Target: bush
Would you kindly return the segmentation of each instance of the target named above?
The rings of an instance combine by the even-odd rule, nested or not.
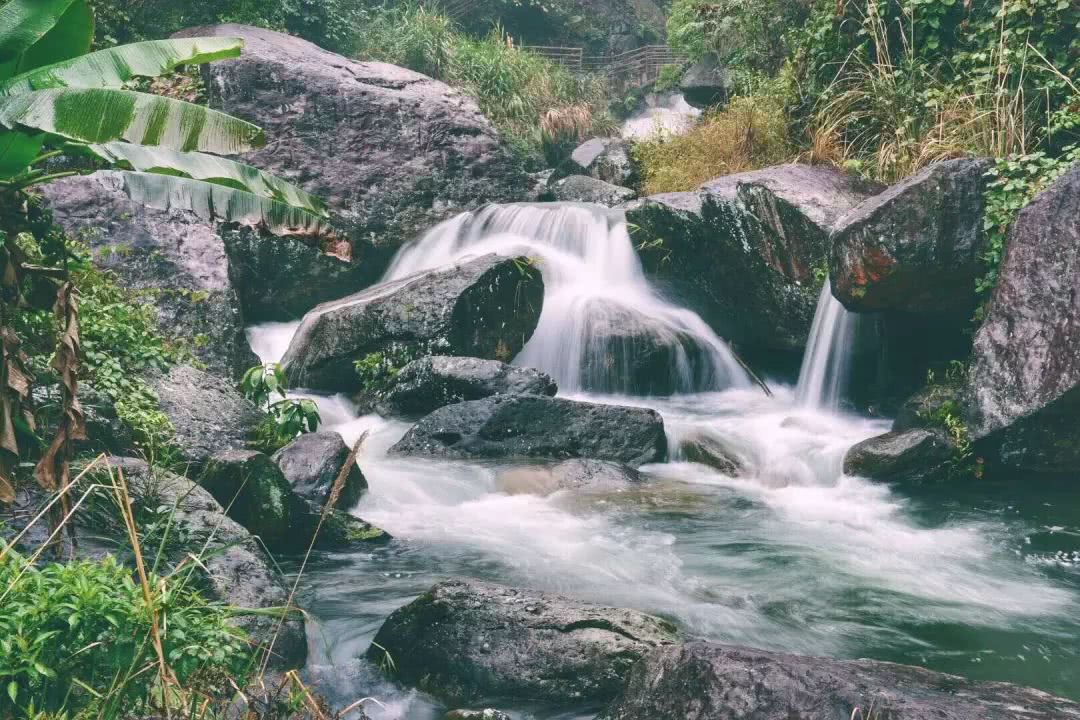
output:
[[[801,0],[756,0],[750,3],[743,0],[674,0],[667,23],[668,42],[671,47],[685,52],[695,61],[709,54],[715,55],[723,64],[741,71],[775,73],[781,68],[789,52],[789,35],[804,23],[808,15],[807,4]]]

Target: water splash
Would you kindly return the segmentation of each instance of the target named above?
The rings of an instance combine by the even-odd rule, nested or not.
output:
[[[799,404],[808,407],[837,409],[847,381],[854,337],[857,328],[858,316],[844,308],[831,292],[831,283],[827,280],[822,288],[816,308],[809,340],[800,371],[796,392],[796,399]]]
[[[749,386],[750,381],[726,345],[695,313],[668,303],[649,285],[629,236],[623,212],[588,205],[555,203],[495,205],[445,221],[400,251],[383,279],[385,283],[488,252],[535,258],[546,282],[544,305],[536,331],[514,362],[542,369],[552,375],[566,393],[585,390],[638,394],[670,394]]]

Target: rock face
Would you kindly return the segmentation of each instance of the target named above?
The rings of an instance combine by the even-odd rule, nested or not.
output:
[[[1010,466],[1052,472],[1074,472],[1080,459],[1080,425],[1076,419],[1080,408],[1080,293],[1076,290],[1080,271],[1080,168],[1074,168],[1039,194],[1019,215],[1009,233],[1007,248],[985,322],[976,334],[967,394],[971,404],[971,433],[1000,447],[1000,460]]]
[[[662,417],[652,409],[604,405],[531,395],[497,396],[443,407],[423,418],[391,449],[391,453],[405,455],[424,455],[455,458],[589,458],[623,463],[632,466],[661,461],[666,457],[666,442]]]
[[[941,432],[924,429],[912,429],[892,432],[860,442],[850,448],[844,458],[843,469],[845,474],[856,475],[883,481],[912,482],[924,481],[940,476],[954,453],[951,445]]]
[[[626,211],[627,220],[639,227],[633,239],[649,249],[641,253],[644,267],[653,278],[697,312],[724,338],[756,349],[797,351],[805,345],[828,255],[828,238],[837,220],[879,189],[832,169],[791,164],[727,176],[708,182],[694,192],[659,194],[631,204]]]
[[[710,54],[691,66],[685,71],[680,81],[679,87],[687,103],[695,107],[704,108],[725,103],[734,87],[734,77],[728,69],[720,64],[714,55]]]
[[[637,177],[637,170],[632,159],[629,142],[612,138],[592,138],[579,145],[556,174],[554,179],[578,175],[589,177],[616,186],[626,186],[635,184]]]
[[[361,382],[353,363],[376,354],[399,367],[418,357],[437,353],[509,360],[517,353],[535,330],[542,304],[543,283],[540,273],[529,265],[527,258],[507,258],[492,254],[456,265],[382,284],[336,301],[318,306],[304,317],[281,363],[293,385],[333,391],[361,390]]]
[[[421,231],[462,210],[491,202],[509,202],[522,199],[527,181],[490,123],[480,112],[474,101],[440,82],[397,66],[353,61],[291,36],[241,25],[220,25],[187,29],[178,36],[240,37],[244,42],[242,57],[205,65],[210,106],[263,126],[272,142],[245,158],[248,162],[290,180],[326,201],[353,240],[353,259],[363,266],[368,284],[378,278],[396,249]]]
[[[552,186],[551,193],[555,200],[569,202],[593,203],[609,207],[613,207],[635,198],[636,194],[633,190],[583,175],[572,175],[555,182]]]
[[[378,661],[386,650],[395,660],[399,679],[454,702],[497,696],[567,703],[605,700],[615,695],[632,665],[651,649],[675,641],[676,629],[668,622],[640,612],[579,603],[561,596],[467,580],[453,580],[441,583],[389,617],[376,636],[367,656]]]
[[[631,671],[627,685],[615,702],[601,715],[602,720],[656,720],[666,718],[693,720],[731,720],[744,718],[758,720],[846,720],[859,717],[888,720],[1061,720],[1080,716],[1080,704],[1031,689],[1004,683],[980,683],[920,668],[868,660],[845,661],[802,656],[693,641],[685,645],[661,647],[651,653]]]
[[[222,451],[246,448],[250,435],[266,415],[241,395],[231,382],[189,366],[179,365],[172,368],[169,373],[153,380],[151,384],[158,397],[160,410],[169,418],[175,429],[174,441],[185,458],[197,468],[201,468],[212,455]]]
[[[73,238],[82,240],[93,250],[95,265],[112,272],[119,286],[140,294],[143,301],[154,304],[159,325],[168,337],[188,339],[196,356],[214,373],[237,377],[258,361],[247,344],[240,302],[231,280],[231,268],[220,233],[193,213],[180,210],[158,211],[132,202],[124,193],[101,183],[95,176],[68,178],[43,186],[41,190],[57,224]]]
[[[206,545],[202,558],[213,597],[230,605],[245,608],[271,608],[284,606],[289,596],[284,579],[274,570],[260,547],[246,530],[225,514],[220,504],[205,490],[186,478],[158,469],[151,469],[144,461],[132,458],[112,458],[109,463],[122,470],[137,510],[153,510],[159,507],[176,508],[173,521],[193,543],[192,552],[199,552]],[[295,616],[283,623],[274,643],[271,667],[278,670],[302,667],[308,654],[303,619]],[[239,616],[236,621],[257,644],[264,646],[272,641],[278,621],[275,617]],[[186,561],[186,552],[180,552],[173,562]]]
[[[985,173],[994,163],[987,159],[958,159],[937,163],[869,199],[843,218],[833,236],[830,267],[834,295],[849,309],[859,311],[970,312],[975,303],[975,280],[986,271],[982,259],[986,246],[983,224]]]
[[[301,435],[273,455],[272,459],[296,494],[320,506],[325,503],[341,469],[348,458],[350,450],[339,433],[331,431],[319,431]],[[350,469],[338,498],[336,508],[346,510],[354,506],[369,486],[358,465],[354,464]]]
[[[425,415],[440,407],[467,400],[475,400],[497,395],[515,395],[528,394],[555,396],[558,387],[550,376],[535,369],[512,366],[499,361],[465,357],[430,356],[410,362],[396,375],[393,385],[378,402],[378,407],[383,414],[416,417]]]
[[[624,490],[643,482],[642,474],[633,469],[617,463],[587,459],[574,459],[551,464],[514,467],[501,471],[495,480],[499,491],[511,494],[525,494],[546,495],[563,490],[577,490],[606,492]]]

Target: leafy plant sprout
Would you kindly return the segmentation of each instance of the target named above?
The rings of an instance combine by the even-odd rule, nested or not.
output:
[[[257,430],[256,443],[268,450],[276,450],[301,434],[316,431],[321,421],[317,404],[309,399],[288,398],[287,379],[279,363],[267,363],[248,369],[241,382],[241,392],[250,400],[267,413],[267,422]]]

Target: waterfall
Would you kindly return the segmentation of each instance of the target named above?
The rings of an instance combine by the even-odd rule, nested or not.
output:
[[[749,385],[749,379],[725,344],[695,313],[668,303],[648,284],[628,232],[623,212],[596,206],[566,203],[490,205],[474,213],[464,213],[435,227],[399,251],[383,279],[384,283],[488,252],[531,257],[538,266],[545,282],[544,304],[536,331],[515,360],[518,365],[537,367],[552,375],[564,392],[592,391],[616,393],[663,394],[716,390]]]
[[[795,397],[801,405],[818,408],[837,409],[845,386],[851,357],[851,347],[858,318],[856,314],[846,310],[832,294],[828,279],[822,288],[816,308],[808,343],[800,371]]]

